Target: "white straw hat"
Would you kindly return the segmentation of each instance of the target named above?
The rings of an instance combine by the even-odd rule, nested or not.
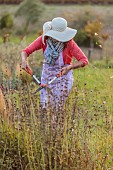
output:
[[[43,28],[43,44],[44,42],[44,37],[47,36],[51,37],[57,40],[62,42],[66,42],[70,40],[76,35],[77,31],[77,30],[69,28],[68,26],[67,28],[67,22],[64,18],[58,17],[56,18],[55,18],[51,21],[44,23]]]

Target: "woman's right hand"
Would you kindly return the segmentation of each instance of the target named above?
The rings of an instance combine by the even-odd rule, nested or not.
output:
[[[31,75],[32,75],[32,71],[27,61],[27,54],[24,52],[23,51],[21,55],[22,59],[21,68],[23,69]]]
[[[26,70],[26,69],[28,66],[27,61],[24,59],[22,59],[22,61],[21,68],[25,70]]]
[[[27,66],[28,66],[27,59],[27,53],[23,52],[21,54],[22,63],[21,64],[21,68],[26,70]]]

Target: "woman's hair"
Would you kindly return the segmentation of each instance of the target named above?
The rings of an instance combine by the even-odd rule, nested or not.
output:
[[[64,48],[66,48],[69,41],[65,42],[64,43]]]

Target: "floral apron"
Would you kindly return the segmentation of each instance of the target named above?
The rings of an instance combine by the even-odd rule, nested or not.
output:
[[[46,108],[46,110],[48,106],[50,109],[54,109],[57,110],[61,109],[68,96],[71,89],[72,88],[74,79],[73,78],[73,74],[72,70],[70,70],[67,75],[64,75],[58,78],[45,89],[44,87],[40,92],[40,103],[42,108]],[[50,65],[44,62],[42,71],[41,82],[42,84],[46,84],[57,75],[60,71],[62,67],[67,66],[65,65],[64,65],[62,52],[61,52],[59,57],[56,61],[54,66],[50,66]],[[45,52],[44,54],[44,59],[46,59]]]

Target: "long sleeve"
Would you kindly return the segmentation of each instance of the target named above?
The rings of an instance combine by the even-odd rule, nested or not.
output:
[[[75,40],[71,40],[70,45],[69,43],[70,47],[70,51],[71,55],[77,59],[77,61],[82,61],[84,65],[83,66],[87,65],[88,64],[88,60],[86,56],[83,52],[74,41]]]
[[[24,49],[22,51],[27,53],[28,56],[35,51],[38,50],[42,49],[43,46],[42,41],[42,36],[39,37],[28,46]]]

